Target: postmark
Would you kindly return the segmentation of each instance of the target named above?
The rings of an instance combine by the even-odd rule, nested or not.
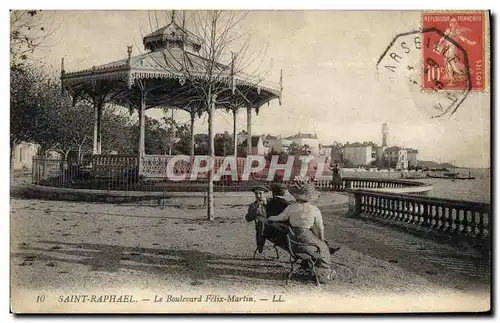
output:
[[[479,24],[484,24],[484,14],[480,13],[467,15],[462,13],[446,14],[423,13],[422,16],[429,21],[441,21],[453,24],[452,30],[442,23],[434,25],[429,22],[419,28],[396,34],[376,62],[376,69],[380,80],[390,81],[389,86],[399,87],[398,91],[411,98],[414,104],[432,118],[451,116],[458,111],[472,90],[483,90],[485,86],[484,75],[486,70],[481,60],[484,55],[484,27],[479,28]],[[454,21],[469,21],[478,30],[473,39],[482,38],[474,43],[470,42],[464,45],[465,37],[458,37]],[[473,52],[472,57],[468,51],[469,47],[477,45],[481,50]],[[476,71],[472,74],[471,70],[476,67],[471,62],[471,57],[478,66]]]
[[[485,56],[484,33],[484,13],[480,12],[470,13],[466,12],[444,13],[424,12],[422,16],[422,30],[428,30],[434,28],[445,33],[431,32],[422,33],[423,40],[422,53],[423,57],[422,72],[422,89],[431,90],[437,86],[444,90],[463,90],[469,87],[473,91],[481,91],[485,89]]]

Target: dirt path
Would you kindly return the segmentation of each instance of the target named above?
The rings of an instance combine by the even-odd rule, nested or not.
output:
[[[281,293],[292,299],[287,304],[287,311],[301,309],[300,296],[337,297],[351,301],[372,295],[396,295],[413,299],[412,309],[433,309],[422,303],[440,293],[461,298],[467,296],[487,307],[489,300],[489,267],[482,265],[473,251],[457,252],[452,248],[359,220],[344,217],[346,196],[325,194],[319,204],[324,214],[327,238],[342,245],[342,249],[334,257],[337,273],[336,279],[330,284],[319,289],[302,281],[295,281],[287,287],[283,279],[287,269],[286,255],[281,252],[281,260],[263,259],[252,259],[255,244],[253,224],[243,221],[246,200],[243,196],[236,200],[222,199],[216,201],[217,219],[212,222],[205,221],[205,210],[201,207],[168,207],[163,210],[158,207],[11,199],[11,284],[14,293],[26,291],[65,291],[134,289],[149,293],[171,291],[187,293],[241,291],[248,293],[272,295]],[[348,311],[341,302],[324,303],[319,302],[311,307],[321,311]],[[363,307],[352,311],[368,311],[379,302],[388,303],[377,297],[377,303],[372,300]],[[269,259],[275,253],[272,249],[264,253]],[[447,296],[440,308],[452,299]]]

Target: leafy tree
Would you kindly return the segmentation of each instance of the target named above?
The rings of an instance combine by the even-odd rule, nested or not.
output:
[[[304,155],[308,154],[309,151],[311,151],[311,148],[308,144],[300,145],[294,142],[293,141],[290,145],[289,151],[288,154],[291,155]]]
[[[289,147],[288,155],[295,155],[299,154],[300,150],[300,146],[297,143],[293,142],[292,142]]]
[[[214,143],[215,155],[218,156],[225,156],[233,154],[233,138],[227,131],[221,134],[216,134],[214,138]]]
[[[272,149],[271,150],[267,156],[266,159],[270,161],[271,161],[273,156],[278,155],[278,163],[282,164],[287,162],[288,158],[288,154],[284,151],[283,151],[279,153],[276,150]]]
[[[248,153],[248,149],[246,143],[245,145],[241,144],[237,146],[237,157],[247,157]]]
[[[120,113],[120,109],[114,109],[108,106],[104,106],[102,118],[102,153],[109,153],[113,151],[128,155],[137,154],[138,148],[138,134],[139,128],[134,126],[134,121],[125,113]]]
[[[10,143],[11,149],[17,144],[23,141],[38,143],[44,152],[57,146],[59,137],[55,135],[58,131],[57,114],[65,104],[69,104],[62,94],[59,84],[52,79],[40,69],[28,64],[22,68],[17,67],[11,68],[10,101]]]
[[[82,155],[91,151],[92,147],[93,125],[94,115],[93,108],[85,102],[81,102],[75,105],[70,104],[66,98],[60,98],[66,101],[54,106],[47,111],[49,118],[54,126],[52,130],[52,137],[55,142],[51,149],[58,151],[66,157],[70,151],[76,151],[80,162]]]
[[[176,131],[178,140],[174,145],[174,151],[176,154],[189,155],[191,154],[191,128],[189,125],[185,124],[177,124],[176,126],[177,130]]]

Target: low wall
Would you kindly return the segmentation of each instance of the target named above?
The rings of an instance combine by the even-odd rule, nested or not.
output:
[[[432,185],[416,181],[396,179],[366,178],[347,177],[343,178],[341,183],[334,184],[330,178],[324,177],[315,180],[316,186],[318,189],[323,190],[349,191],[362,189],[371,191],[393,193],[420,195],[426,195],[433,189]]]
[[[349,190],[353,198],[352,215],[357,216],[363,215],[375,219],[386,219],[398,223],[410,224],[419,227],[457,237],[462,240],[470,241],[474,245],[489,250],[491,246],[491,205],[487,203],[446,199],[393,193],[368,190]]]

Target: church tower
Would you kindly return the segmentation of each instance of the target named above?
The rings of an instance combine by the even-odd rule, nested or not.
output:
[[[388,131],[388,127],[387,123],[383,123],[382,126],[382,147],[387,147],[387,141]]]

